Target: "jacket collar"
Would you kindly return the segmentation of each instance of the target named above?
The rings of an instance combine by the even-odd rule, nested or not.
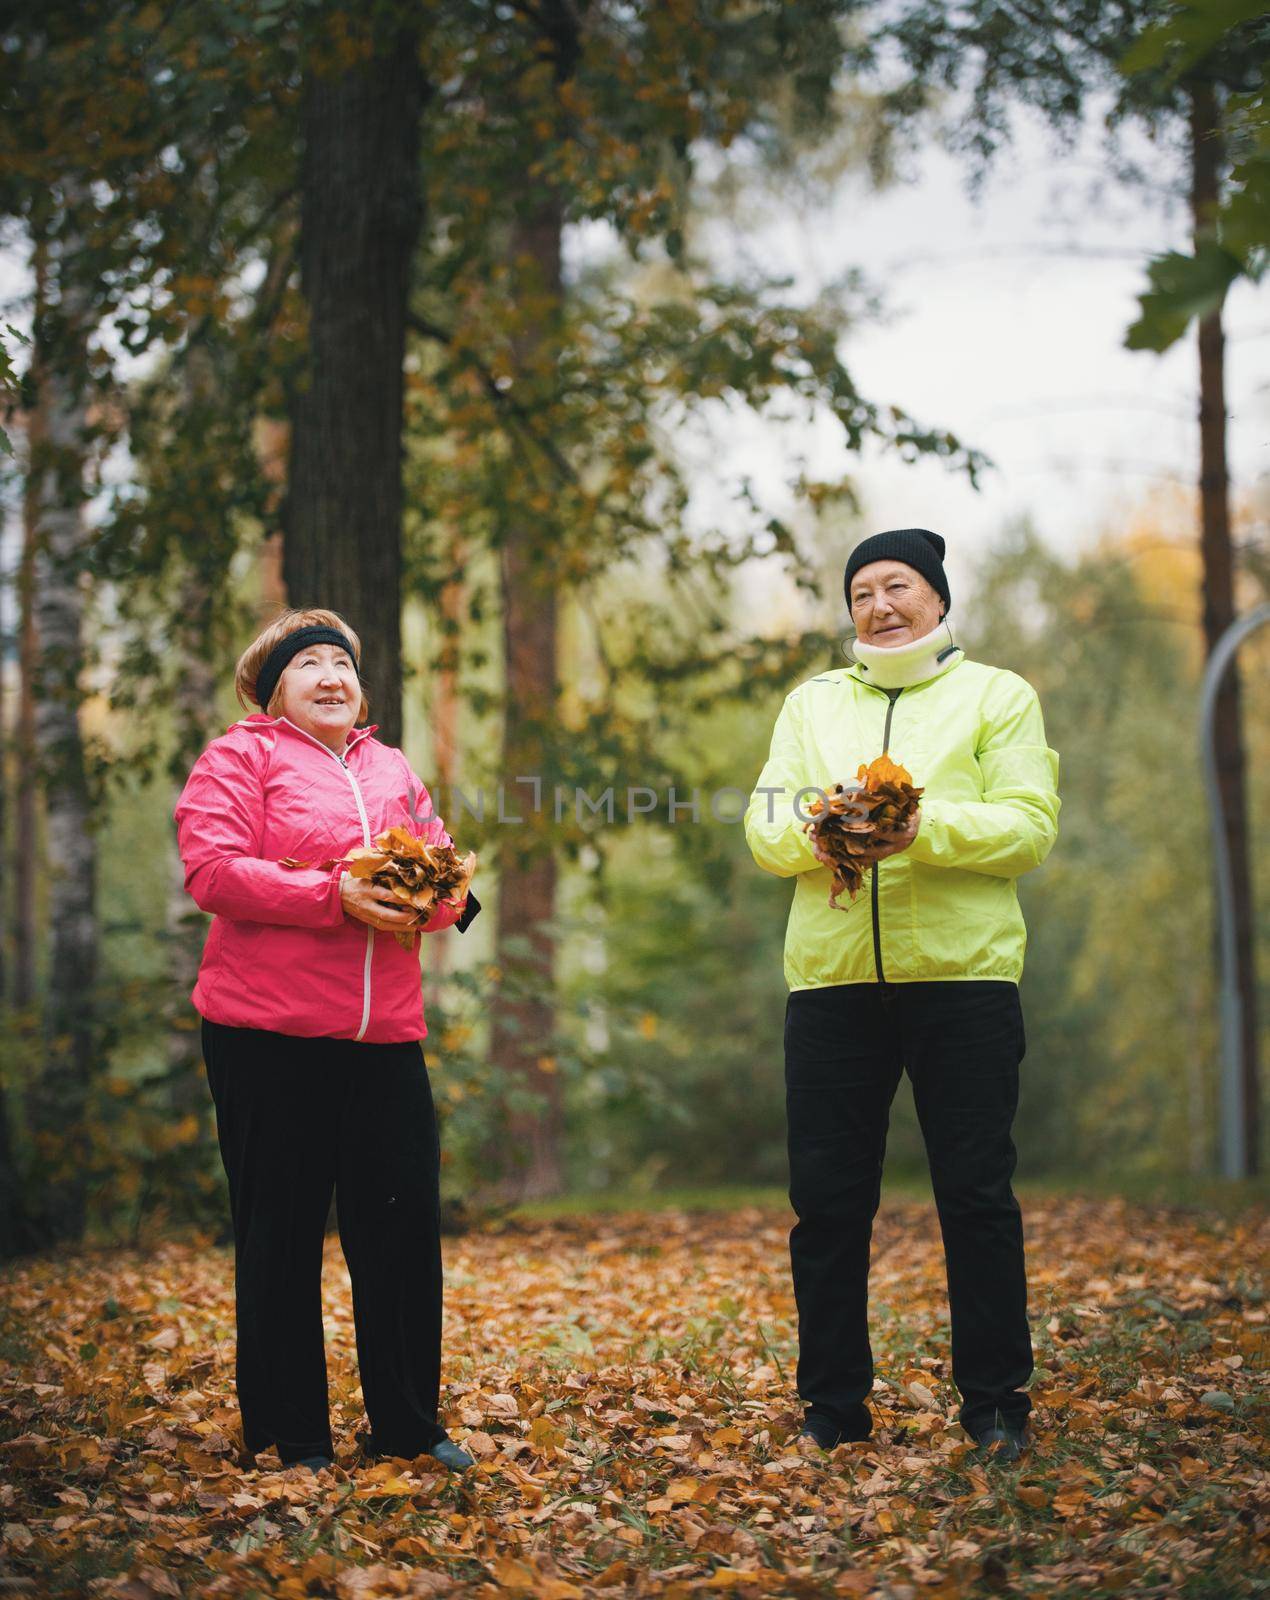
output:
[[[858,681],[884,690],[914,687],[946,673],[964,659],[964,653],[954,641],[945,625],[904,645],[891,648],[869,646],[858,640],[851,643],[855,661],[849,670]]]
[[[337,759],[343,759],[360,742],[377,732],[378,725],[368,725],[363,728],[355,728],[348,737],[342,757],[319,740],[305,732],[285,717],[271,717],[262,711],[248,715],[230,727],[244,726],[257,730],[284,730],[325,751]]]

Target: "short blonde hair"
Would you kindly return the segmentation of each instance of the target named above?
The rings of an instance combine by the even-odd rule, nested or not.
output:
[[[240,656],[235,669],[234,686],[238,702],[249,711],[256,707],[255,691],[259,674],[272,650],[286,637],[303,627],[322,626],[338,630],[346,636],[352,648],[354,663],[360,668],[361,643],[358,634],[336,613],[327,609],[314,608],[310,609],[287,609],[270,622]],[[369,716],[369,702],[363,687],[357,722],[364,722]],[[275,715],[281,689],[281,677],[265,711]]]

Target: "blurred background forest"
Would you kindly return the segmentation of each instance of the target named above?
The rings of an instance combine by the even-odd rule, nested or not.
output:
[[[1060,845],[1020,887],[1031,939],[1023,988],[1029,1043],[1018,1132],[1022,1175],[1041,1180],[1172,1186],[1217,1170],[1219,1065],[1212,853],[1196,733],[1203,660],[1230,619],[1270,599],[1267,478],[1227,473],[1223,308],[1253,302],[1270,228],[1267,23],[1244,1],[1066,0],[1043,8],[873,0],[473,0],[202,0],[13,4],[0,30],[0,209],[4,263],[3,767],[0,872],[0,1253],[223,1217],[222,1180],[189,994],[206,924],[182,892],[171,809],[196,752],[239,714],[230,687],[235,656],[282,603],[331,606],[362,634],[373,719],[425,777],[460,844],[481,851],[482,918],[426,947],[427,1054],[443,1122],[443,1187],[453,1203],[784,1183],[781,947],[790,888],[753,867],[738,822],[711,817],[709,794],[755,783],[783,694],[843,656],[842,562],[877,528],[920,521],[948,537],[958,642],[1035,684],[1062,764]],[[998,471],[933,344],[929,392],[853,355],[899,314],[847,240],[813,293],[787,261],[790,217],[829,217],[839,195],[899,191],[930,148],[964,186],[984,191],[1027,128],[1097,168],[1091,191],[1160,210],[1159,246],[1133,253],[1141,298],[1111,335],[1146,369],[1186,351],[1188,459],[1100,505],[1026,494],[990,523],[970,508]],[[1270,805],[1269,634],[1248,641],[1219,707],[1222,777],[1240,883],[1250,1111],[1269,1004],[1255,966],[1270,924],[1270,869],[1255,844]],[[527,811],[525,776],[616,800],[615,816]],[[894,1119],[892,1170],[922,1166],[905,1087]],[[463,813],[457,798],[502,785],[519,827]],[[1090,210],[1063,265],[1081,275],[1080,241],[1106,230]],[[627,821],[625,796],[653,789],[659,809]],[[1037,336],[1060,313],[1033,297]],[[670,789],[701,812],[666,816]]]

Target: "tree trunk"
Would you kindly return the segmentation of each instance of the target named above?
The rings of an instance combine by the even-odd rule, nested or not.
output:
[[[17,777],[13,827],[12,894],[13,959],[10,990],[13,1013],[30,1012],[36,1000],[37,940],[35,893],[38,842],[37,823],[38,780],[34,714],[36,665],[35,600],[34,576],[39,517],[38,473],[44,456],[45,412],[39,370],[31,364],[36,400],[25,412],[26,468],[22,501],[23,539],[16,584],[18,623],[18,695],[12,745],[12,769]],[[13,1078],[0,1082],[0,1258],[9,1258],[39,1243],[32,1231],[31,1209],[19,1166],[12,1110],[24,1088]],[[44,242],[37,237],[33,250],[34,320],[38,330],[45,313],[47,265]]]
[[[207,920],[185,891],[183,863],[174,848],[170,856],[165,926],[173,1008],[167,1039],[167,1109],[175,1121],[192,1114],[204,1118],[208,1100],[201,1075],[201,1045],[190,997],[196,980],[207,931]],[[187,651],[176,693],[175,708],[179,749],[190,758],[182,764],[187,768],[202,749],[209,733],[208,712],[216,703],[217,679],[210,662],[196,647]],[[191,620],[207,612],[207,593],[197,579],[191,576],[182,587],[182,615]]]
[[[1220,688],[1214,713],[1217,772],[1233,880],[1238,984],[1242,1010],[1241,1051],[1245,1130],[1245,1172],[1259,1172],[1260,1119],[1254,921],[1248,840],[1245,756],[1242,737],[1240,678],[1233,661]],[[1210,654],[1235,616],[1234,559],[1230,530],[1224,383],[1224,334],[1220,307],[1198,322],[1201,540],[1203,564],[1203,618],[1206,652]],[[1196,247],[1213,236],[1220,195],[1223,152],[1218,106],[1212,84],[1198,81],[1191,85],[1192,218]]]
[[[166,1047],[166,1103],[173,1126],[193,1114],[201,1123],[207,1114],[208,1098],[201,1070],[201,1046],[190,996],[195,983],[207,931],[207,920],[185,892],[183,865],[177,850],[170,850],[165,926],[172,1007]],[[217,682],[211,655],[213,647],[213,598],[209,577],[188,561],[179,580],[177,613],[182,662],[176,681],[173,703],[175,742],[171,772],[177,791],[213,732]],[[216,377],[205,347],[193,347],[186,354],[183,385],[184,435],[196,434],[214,402]],[[204,515],[227,517],[230,511],[209,492]],[[221,528],[214,531],[217,545],[227,545]]]
[[[559,1193],[564,1183],[562,1086],[552,1048],[555,1022],[554,924],[557,886],[557,864],[539,828],[509,829],[501,842],[495,967],[513,981],[497,998],[492,1029],[491,1055],[512,1094],[529,1091],[535,1108],[510,1110],[507,1149],[515,1169],[504,1172],[502,1190],[530,1200]],[[557,608],[550,533],[540,518],[521,515],[502,530],[501,579],[506,681],[501,780],[527,804],[528,790],[514,785],[516,777],[541,776],[543,810],[552,807],[551,774],[543,771],[543,751],[551,748],[557,715]],[[514,391],[533,412],[535,392],[541,395],[541,410],[549,413],[562,333],[563,291],[561,260],[565,209],[561,195],[542,174],[544,163],[528,155],[509,240],[514,305],[534,307],[534,316],[523,320],[513,341]],[[586,0],[545,0],[531,14],[540,50],[551,59],[556,90],[573,78],[580,60]],[[559,144],[567,138],[568,114],[559,96],[539,137]],[[541,129],[545,118],[540,106],[527,116],[527,126]],[[528,941],[528,955],[522,960],[512,954]]]
[[[408,291],[421,214],[418,156],[424,88],[415,26],[376,27],[365,58],[349,69],[324,62],[315,43],[306,65],[302,95],[301,279],[308,310],[308,361],[294,398],[283,570],[291,606],[328,606],[344,614],[363,640],[362,672],[381,739],[396,745],[401,739],[400,629],[403,369]],[[358,31],[352,14],[327,5],[324,18]]]
[[[284,562],[283,552],[284,539],[280,529],[273,529],[258,546],[257,577],[259,596],[258,620],[262,626],[288,604],[283,570]],[[257,453],[263,478],[271,485],[284,488],[287,480],[291,430],[288,423],[272,418],[262,418],[257,429]]]
[[[432,768],[435,785],[434,804],[442,810],[442,815],[449,815],[458,773],[460,746],[461,643],[467,596],[463,573],[466,562],[466,546],[461,534],[456,534],[449,553],[450,575],[441,587],[438,603],[442,637],[441,652],[436,666],[435,689],[431,724]],[[452,942],[444,939],[436,941],[429,953],[434,976],[442,977],[448,969]]]
[[[96,845],[79,715],[86,541],[83,514],[83,468],[88,434],[81,387],[87,369],[86,300],[74,282],[65,280],[36,333],[47,431],[36,467],[38,518],[34,565],[35,625],[40,647],[35,676],[35,740],[44,798],[49,894],[50,965],[44,1000],[45,1063],[32,1089],[29,1122],[43,1186],[38,1202],[41,1242],[74,1241],[84,1227],[90,1146],[85,1117],[96,1057],[95,996],[98,939],[95,911]],[[60,261],[73,261],[78,249],[73,235],[62,238]]]
[[[18,1253],[22,1228],[21,1192],[16,1168],[14,1144],[9,1115],[9,1105],[14,1086],[0,1075],[0,1261]],[[26,788],[27,773],[17,758],[17,739],[10,736],[7,708],[0,694],[0,709],[3,713],[3,738],[0,742],[0,803],[0,854],[4,851],[8,834],[7,819],[10,786],[15,778]],[[10,858],[3,856],[0,904],[3,908],[4,924],[0,932],[0,952],[4,952],[8,939],[11,903],[8,895]],[[0,1009],[7,1017],[12,964],[7,959],[4,964],[4,981],[0,983]]]
[[[46,411],[41,373],[34,367],[35,401],[26,415],[27,467],[23,498],[23,544],[18,580],[19,642],[19,697],[16,736],[17,768],[26,780],[18,783],[14,841],[15,949],[13,997],[16,1009],[25,1010],[34,1004],[36,992],[37,944],[35,893],[38,844],[35,727],[35,685],[37,648],[34,577],[39,512],[38,467],[46,436]],[[37,239],[33,253],[35,323],[38,328],[45,310],[47,269],[45,245]]]
[[[436,668],[434,704],[431,732],[435,781],[445,799],[458,779],[461,639],[466,610],[466,586],[463,573],[467,557],[466,545],[461,535],[456,535],[449,552],[450,574],[441,587],[438,599],[438,611],[441,621],[442,645]]]
[[[511,827],[501,841],[495,965],[510,980],[497,999],[493,1016],[492,1057],[511,1093],[533,1094],[535,1106],[510,1111],[503,1191],[527,1200],[559,1193],[563,1185],[563,1090],[550,1045],[554,1030],[554,941],[550,928],[556,909],[557,872],[555,859],[536,827]],[[506,681],[501,775],[522,815],[531,797],[527,788],[514,785],[514,778],[543,775],[543,810],[551,808],[550,785],[542,771],[543,730],[549,730],[557,713],[557,606],[550,561],[539,526],[514,523],[505,528],[500,562]],[[516,366],[529,377],[556,369],[546,342],[557,338],[561,292],[562,207],[551,197],[513,227],[511,242],[519,302],[527,296],[556,306],[556,315],[544,315],[517,339]],[[526,940],[528,955],[512,954]]]
[[[16,759],[16,733],[11,735],[9,709],[0,677],[0,1013],[6,1008],[11,982],[12,966],[10,944],[10,923],[12,911],[10,892],[10,876],[11,862],[6,849],[9,832],[9,819],[11,786],[19,770]],[[4,582],[0,578],[0,592]],[[0,1159],[5,1154],[0,1148]]]
[[[38,954],[35,898],[38,843],[38,787],[36,779],[34,687],[37,649],[34,582],[38,513],[35,472],[29,467],[23,499],[23,546],[18,579],[19,633],[19,693],[15,739],[18,769],[23,778],[18,782],[15,812],[14,913],[15,948],[13,994],[15,1007],[21,1011],[34,1005]],[[42,404],[34,406],[28,416],[29,463],[34,460],[42,448],[44,433]]]
[[[26,1215],[17,1165],[14,1156],[14,1138],[8,1110],[9,1096],[0,1089],[0,1260],[7,1260],[22,1253],[28,1246]]]

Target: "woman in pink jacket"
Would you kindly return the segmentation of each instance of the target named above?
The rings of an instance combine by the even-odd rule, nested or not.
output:
[[[332,1462],[320,1285],[325,1224],[333,1191],[337,1194],[340,1240],[350,1272],[361,1383],[372,1434],[358,1436],[367,1454],[432,1457],[457,1470],[472,1465],[438,1422],[441,1316],[438,1137],[421,1043],[424,1034],[418,936],[407,950],[392,936],[412,919],[391,896],[344,870],[340,858],[393,825],[443,844],[450,840],[403,753],[375,740],[358,674],[360,639],[334,612],[287,611],[264,630],[238,662],[235,684],[240,702],[263,707],[211,742],[195,764],[175,810],[186,889],[213,918],[194,994],[229,1189],[236,1253],[237,1385],[247,1454],[275,1446],[282,1462],[320,1468]],[[421,931],[466,926],[480,907],[470,894],[462,907],[440,906]]]

